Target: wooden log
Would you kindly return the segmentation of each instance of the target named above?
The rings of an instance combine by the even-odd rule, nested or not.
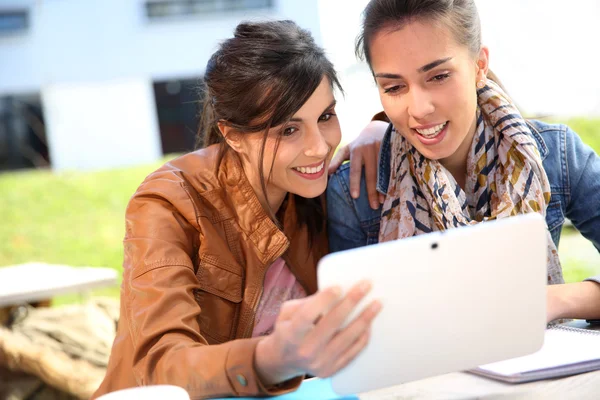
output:
[[[73,395],[81,399],[89,399],[100,384],[105,374],[105,368],[96,366],[84,360],[75,359],[59,351],[43,347],[35,344],[26,336],[10,330],[0,327],[0,365],[14,371],[21,371],[36,376],[46,383],[60,390]]]

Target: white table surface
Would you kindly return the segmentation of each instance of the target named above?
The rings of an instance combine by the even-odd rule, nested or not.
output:
[[[111,268],[95,267],[78,267],[40,263],[28,263],[12,266],[0,267],[0,306],[14,305],[25,302],[33,302],[48,299],[61,294],[83,292],[95,288],[117,285],[117,271]]]
[[[497,381],[465,372],[458,372],[437,376],[384,389],[361,394],[357,396],[362,400],[423,399],[484,399],[488,400],[495,399],[568,399],[595,400],[600,399],[600,370],[562,378],[519,384],[513,384]],[[600,325],[588,325],[584,320],[576,320],[566,325],[585,329],[600,330]]]

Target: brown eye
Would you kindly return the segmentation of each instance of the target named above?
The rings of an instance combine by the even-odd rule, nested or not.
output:
[[[387,88],[384,89],[384,93],[388,93],[392,94],[398,92],[402,87],[401,85],[398,85],[394,86]]]
[[[435,76],[430,80],[437,82],[442,82],[449,78],[451,76],[447,73],[445,74],[440,74]]]
[[[336,114],[332,113],[326,113],[322,115],[321,115],[319,119],[319,122],[325,122],[330,120]]]
[[[282,133],[282,136],[287,137],[293,135],[298,129],[294,127],[288,127],[284,129]]]

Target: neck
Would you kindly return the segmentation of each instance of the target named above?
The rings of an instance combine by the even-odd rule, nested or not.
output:
[[[266,198],[261,183],[260,175],[250,167],[243,159],[242,164],[244,172],[251,186],[261,205],[268,215],[271,210],[274,216],[278,212],[288,192],[281,190],[279,190],[270,186],[268,182],[266,184]]]
[[[467,165],[468,156],[471,149],[476,127],[477,118],[474,119],[468,133],[456,151],[450,156],[444,159],[439,160],[442,165],[450,172],[460,187],[464,189],[466,185]]]

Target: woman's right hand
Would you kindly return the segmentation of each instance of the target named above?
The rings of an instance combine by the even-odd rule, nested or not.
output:
[[[274,331],[258,343],[255,355],[255,367],[262,382],[266,385],[277,384],[298,376],[308,374],[319,377],[329,377],[344,367],[358,355],[368,342],[371,323],[381,308],[381,303],[375,300],[344,328],[343,324],[349,315],[370,290],[370,283],[364,281],[354,286],[343,298],[339,287],[328,288],[304,299],[294,300],[284,303],[275,324]]]
[[[355,140],[339,149],[331,160],[328,173],[333,174],[342,164],[345,160],[350,160],[350,191],[352,198],[356,199],[360,196],[361,176],[364,168],[366,186],[369,202],[372,208],[377,210],[384,201],[384,195],[377,191],[378,169],[380,146],[390,123],[379,120],[374,120],[369,123]]]

